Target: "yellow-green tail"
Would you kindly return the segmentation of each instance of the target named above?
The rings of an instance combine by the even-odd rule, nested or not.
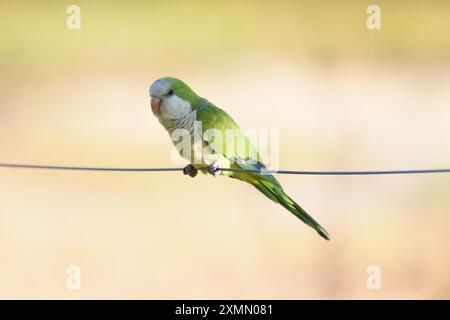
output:
[[[327,240],[330,240],[330,237],[326,230],[317,222],[302,208],[291,198],[286,194],[281,186],[278,182],[273,176],[267,175],[262,176],[258,175],[253,175],[253,179],[249,180],[245,179],[249,182],[265,195],[269,198],[278,203],[279,203],[288,210],[305,223],[317,231],[320,236]]]

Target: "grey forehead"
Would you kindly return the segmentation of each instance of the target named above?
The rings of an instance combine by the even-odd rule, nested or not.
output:
[[[151,96],[161,96],[165,94],[169,91],[170,85],[170,84],[167,80],[163,79],[157,79],[150,87],[149,92]]]

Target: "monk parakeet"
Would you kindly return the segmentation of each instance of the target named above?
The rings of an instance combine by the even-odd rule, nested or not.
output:
[[[265,167],[257,151],[233,119],[224,111],[205,99],[196,94],[190,87],[180,80],[170,77],[165,77],[157,80],[150,86],[151,108],[153,113],[171,136],[174,144],[178,143],[180,136],[176,132],[187,132],[190,150],[179,149],[181,155],[191,163],[183,169],[186,175],[195,176],[198,170],[204,173],[218,174],[244,181],[252,185],[270,199],[280,204],[309,226],[318,232],[321,236],[329,241],[329,236],[325,229],[321,226],[303,209],[291,198],[285,193],[281,185],[274,176],[263,172]],[[232,137],[234,143],[232,148],[227,148],[228,139],[219,139],[214,135],[206,135],[210,131],[222,133],[222,137],[229,137],[230,130],[235,133]],[[221,168],[244,169],[256,169],[260,172],[220,171]],[[200,139],[195,139],[194,124],[201,124]],[[240,143],[245,142],[244,148]],[[198,151],[200,147],[202,151]]]

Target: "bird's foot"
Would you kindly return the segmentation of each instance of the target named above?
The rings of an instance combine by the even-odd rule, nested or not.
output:
[[[191,164],[189,164],[183,168],[183,171],[184,175],[189,175],[191,177],[195,177],[198,173],[198,169]]]
[[[218,164],[216,163],[218,162],[214,162],[214,163],[208,166],[207,169],[208,172],[215,177],[216,175],[220,173],[220,169]]]

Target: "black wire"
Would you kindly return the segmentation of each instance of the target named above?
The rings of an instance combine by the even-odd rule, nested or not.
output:
[[[250,169],[220,168],[215,171],[246,172],[264,174],[284,174],[307,175],[376,175],[399,174],[411,174],[434,173],[450,173],[450,169],[427,169],[405,170],[381,170],[347,171],[310,171],[288,170]],[[179,171],[183,171],[184,168],[119,168],[97,167],[64,166],[37,165],[28,164],[0,163],[0,167],[14,168],[35,169],[58,170],[90,171],[102,171],[125,172],[160,172]]]
[[[118,168],[96,167],[90,167],[68,166],[60,166],[40,165],[22,164],[18,164],[0,163],[0,167],[18,168],[33,169],[59,170],[63,170],[86,171],[103,171],[126,172],[152,172],[173,171],[182,171],[184,168]]]

